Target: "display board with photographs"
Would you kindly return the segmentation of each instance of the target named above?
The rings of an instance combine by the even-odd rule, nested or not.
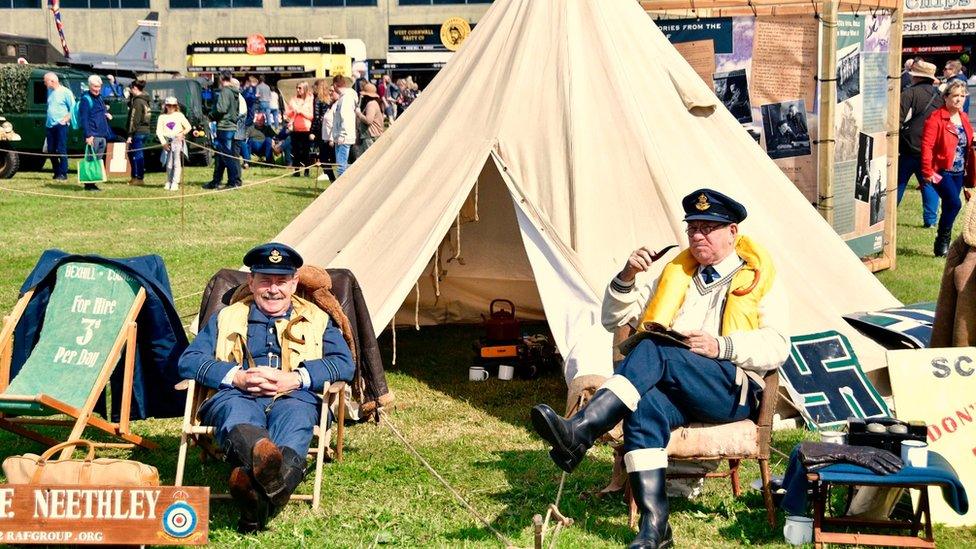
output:
[[[821,29],[819,20],[808,15],[679,19],[661,19],[655,23],[714,91],[724,106],[814,206],[820,197],[817,169],[819,125],[817,79],[837,82],[837,104],[834,117],[834,228],[860,257],[881,252],[886,202],[888,152],[884,125],[887,103],[886,78],[891,21],[886,13],[862,15],[840,14],[837,26],[837,64],[830,74],[818,75]],[[714,52],[712,58],[701,52]]]

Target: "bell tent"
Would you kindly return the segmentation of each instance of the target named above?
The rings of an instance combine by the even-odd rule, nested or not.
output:
[[[849,338],[866,372],[884,368],[883,349],[846,324],[841,314],[897,306],[898,302],[874,277],[726,109],[634,0],[495,0],[463,46],[410,107],[368,151],[279,234],[278,239],[297,248],[313,264],[352,269],[361,284],[377,334],[394,320],[399,325],[479,322],[491,299],[502,297],[516,302],[521,319],[546,319],[564,359],[567,384],[582,375],[610,376],[612,337],[600,323],[601,302],[607,284],[637,246],[687,245],[680,198],[699,187],[713,187],[742,201],[750,213],[739,229],[765,245],[777,263],[777,281],[788,288],[793,335],[834,329]],[[872,375],[882,392],[888,395],[887,376]],[[642,276],[656,276],[673,251]]]

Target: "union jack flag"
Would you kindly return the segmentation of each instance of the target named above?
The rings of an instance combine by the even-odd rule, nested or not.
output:
[[[48,6],[52,13],[54,18],[56,28],[58,32],[62,48],[65,56],[70,58],[70,52],[66,41],[60,9],[60,4],[59,0],[48,0]]]

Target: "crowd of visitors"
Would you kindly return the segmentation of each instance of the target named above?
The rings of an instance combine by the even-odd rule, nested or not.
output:
[[[299,79],[292,94],[286,93],[260,75],[249,75],[241,82],[227,71],[218,75],[215,89],[206,89],[201,97],[208,112],[214,152],[214,171],[211,179],[201,186],[205,189],[241,186],[243,172],[253,164],[281,164],[295,168],[294,177],[310,176],[314,165],[320,164],[319,179],[336,179],[383,134],[384,130],[417,98],[419,87],[410,77],[393,81],[387,74],[370,82],[362,71],[349,78],[341,76],[309,82]],[[69,124],[81,129],[86,143],[97,157],[104,159],[108,141],[121,140],[108,124],[112,117],[104,102],[103,97],[125,98],[129,107],[124,136],[131,173],[130,185],[143,185],[146,171],[146,149],[161,147],[160,164],[167,174],[165,189],[173,191],[180,188],[184,160],[188,158],[189,147],[186,138],[193,130],[176,97],[161,98],[159,120],[153,121],[153,111],[145,80],[135,80],[125,88],[110,76],[104,85],[101,77],[92,75],[77,107],[71,90],[59,83],[56,74],[50,73],[44,77],[48,91],[47,144],[52,156],[54,180],[67,180],[67,141]],[[96,183],[87,183],[84,190],[100,191]],[[149,142],[154,127],[160,145]]]

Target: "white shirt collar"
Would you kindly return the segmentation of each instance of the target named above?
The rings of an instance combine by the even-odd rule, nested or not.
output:
[[[712,266],[719,275],[707,285],[701,275],[701,271],[706,267],[703,265],[699,265],[696,275],[694,278],[695,284],[701,294],[703,295],[728,282],[733,274],[740,268],[743,262],[739,256],[733,252],[723,260]]]
[[[718,278],[720,279],[733,272],[743,263],[740,257],[733,252],[729,254],[726,258],[713,266],[718,274]],[[697,271],[700,273],[704,266],[700,265]]]

